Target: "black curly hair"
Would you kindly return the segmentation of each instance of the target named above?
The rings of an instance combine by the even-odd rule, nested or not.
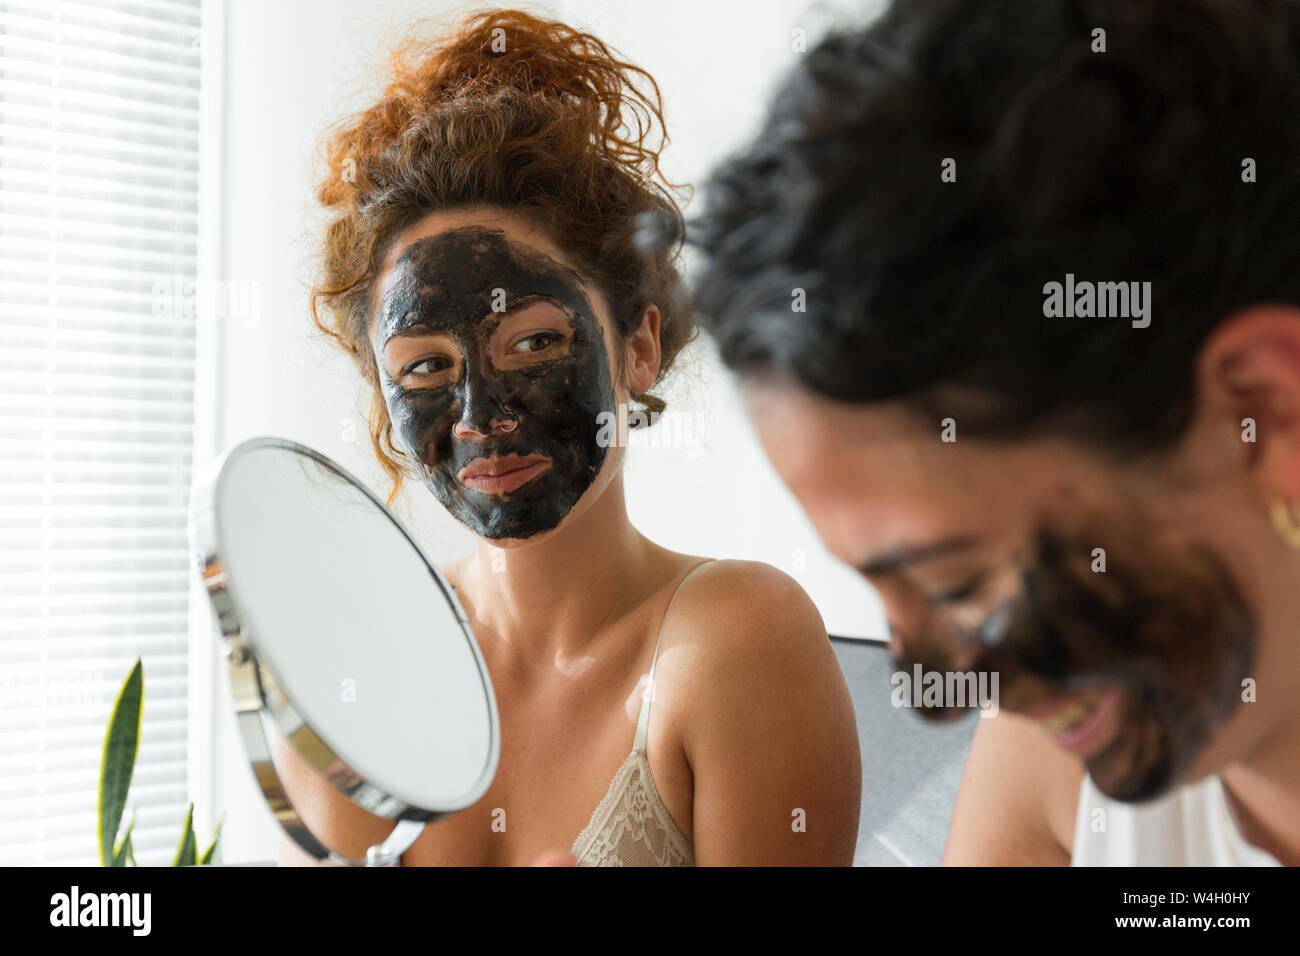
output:
[[[703,213],[688,222],[688,242],[703,253],[695,284],[695,307],[729,367],[747,373],[771,369],[826,397],[857,403],[898,400],[921,413],[957,416],[968,434],[1010,438],[1051,430],[1124,455],[1167,449],[1183,434],[1194,409],[1193,360],[1211,329],[1237,309],[1259,303],[1300,305],[1300,2],[1290,0],[899,0],[868,27],[830,33],[787,76],[753,144],[718,167],[705,185]],[[1151,281],[1152,322],[1146,329],[1112,318],[1044,318],[1043,286],[1068,274],[1096,281]],[[956,182],[941,181],[941,162],[956,160]],[[1242,181],[1245,160],[1256,163],[1257,182]],[[1105,30],[1105,52],[1094,52],[1096,29]],[[791,307],[798,289],[806,296],[806,312]]]

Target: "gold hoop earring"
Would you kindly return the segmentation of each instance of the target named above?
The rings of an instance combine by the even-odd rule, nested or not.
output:
[[[1290,547],[1300,550],[1300,523],[1296,516],[1296,510],[1280,500],[1275,500],[1271,506],[1271,516],[1275,528]]]

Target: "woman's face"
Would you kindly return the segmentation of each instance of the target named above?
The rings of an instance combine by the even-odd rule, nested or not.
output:
[[[400,234],[387,258],[373,299],[371,337],[396,442],[421,471],[430,490],[459,521],[480,536],[498,541],[530,538],[556,528],[597,482],[610,455],[601,435],[602,413],[612,417],[620,399],[611,369],[608,319],[601,298],[543,234],[516,218],[493,210],[434,214]],[[609,480],[617,463],[613,461],[592,496]]]

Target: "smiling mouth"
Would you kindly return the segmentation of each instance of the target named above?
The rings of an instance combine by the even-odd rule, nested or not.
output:
[[[496,458],[476,458],[458,474],[458,480],[465,486],[486,494],[498,494],[513,491],[551,468],[551,460],[543,456],[521,456],[512,455]]]
[[[1112,686],[1070,695],[1022,712],[1050,734],[1058,745],[1065,749],[1085,757],[1092,756],[1101,750],[1119,732],[1120,689]]]

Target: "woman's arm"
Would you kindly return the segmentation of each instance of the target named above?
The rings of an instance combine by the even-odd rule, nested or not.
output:
[[[1068,865],[1071,858],[1074,816],[1083,773],[1081,761],[1055,744],[1045,732],[1027,719],[1005,712],[993,717],[979,720],[960,786],[942,861],[943,865]]]
[[[860,811],[861,769],[855,714],[845,680],[815,605],[794,579],[763,563],[727,560],[703,572],[681,592],[674,627],[690,628],[693,652],[683,743],[694,777],[693,838],[696,865],[852,865]]]

